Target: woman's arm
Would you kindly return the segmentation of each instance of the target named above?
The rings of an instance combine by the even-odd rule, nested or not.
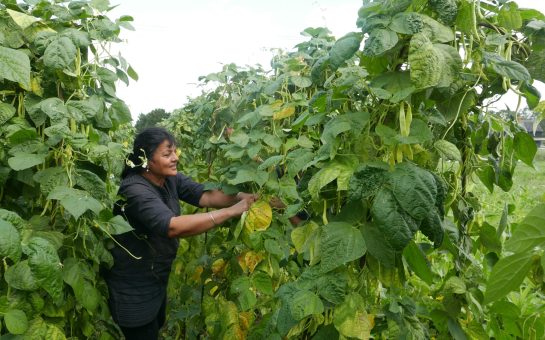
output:
[[[233,205],[242,200],[247,200],[250,204],[257,200],[258,196],[254,194],[240,192],[235,195],[228,195],[219,190],[211,190],[203,193],[199,202],[200,207],[218,208],[222,208],[229,207]]]
[[[185,237],[199,234],[207,231],[231,218],[240,216],[243,212],[248,210],[252,202],[248,199],[241,199],[239,202],[229,207],[209,212],[172,217],[169,224],[168,237],[171,238]]]

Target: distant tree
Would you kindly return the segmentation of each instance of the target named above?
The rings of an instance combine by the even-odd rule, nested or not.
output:
[[[139,114],[137,121],[135,125],[136,132],[139,132],[148,127],[153,127],[170,116],[170,114],[163,109],[155,109],[150,112],[146,114]]]

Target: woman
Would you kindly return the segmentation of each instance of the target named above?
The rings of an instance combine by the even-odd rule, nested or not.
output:
[[[176,255],[178,244],[177,238],[200,234],[229,219],[240,216],[256,199],[256,195],[244,193],[229,196],[218,190],[205,191],[203,185],[195,182],[177,171],[178,156],[174,137],[163,128],[149,128],[136,135],[132,152],[123,171],[119,194],[123,199],[114,206],[114,214],[123,216],[135,230],[114,237],[118,243],[111,251],[114,259],[114,265],[105,275],[110,294],[109,302],[112,315],[127,339],[157,339],[159,330],[165,321],[166,290],[172,263]],[[189,215],[180,215],[180,200],[199,207],[222,208],[214,211]]]

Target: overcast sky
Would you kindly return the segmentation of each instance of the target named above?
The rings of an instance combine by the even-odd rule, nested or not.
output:
[[[168,111],[179,108],[186,102],[186,98],[198,95],[201,91],[197,86],[199,76],[220,71],[224,64],[235,63],[242,66],[260,64],[268,70],[273,48],[290,49],[307,38],[299,35],[306,27],[327,26],[337,38],[356,29],[357,10],[361,7],[361,0],[283,0],[267,1],[245,0],[156,0],[152,2],[145,0],[110,0],[112,5],[120,4],[112,13],[113,17],[126,14],[134,17],[135,32],[124,30],[122,36],[126,42],[119,46],[122,54],[139,74],[139,80],[126,87],[122,84],[118,84],[118,94],[129,106],[135,119],[139,113],[146,113],[156,108],[163,108]]]
[[[273,48],[280,48],[288,50],[306,39],[299,34],[307,27],[328,27],[337,38],[351,31],[359,31],[356,26],[357,12],[362,4],[361,0],[277,0],[273,1],[241,0],[143,0],[109,0],[112,5],[119,6],[109,14],[113,18],[126,14],[134,17],[135,31],[124,30],[121,36],[124,42],[115,46],[139,74],[139,80],[125,87],[122,83],[118,84],[118,94],[129,106],[135,120],[139,114],[160,108],[170,111],[182,107],[188,97],[197,96],[201,91],[197,85],[199,76],[220,71],[223,65],[232,62],[242,66],[260,64],[268,70]],[[540,1],[518,0],[519,7],[534,8],[545,13],[545,3]],[[539,83],[539,88],[545,98],[545,86]],[[508,98],[507,102],[514,109],[514,101]]]

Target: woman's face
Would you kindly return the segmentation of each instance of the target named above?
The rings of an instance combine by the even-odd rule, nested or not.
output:
[[[172,145],[168,140],[164,140],[158,147],[155,151],[152,158],[148,163],[149,170],[155,175],[160,177],[173,176],[177,175],[177,169],[178,157],[176,153],[176,147],[173,143]]]

